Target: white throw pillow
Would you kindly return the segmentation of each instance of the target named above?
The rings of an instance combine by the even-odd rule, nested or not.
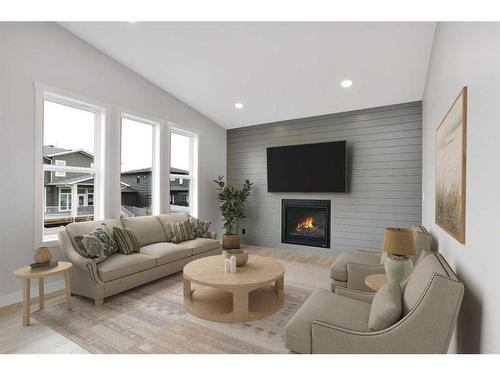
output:
[[[371,331],[377,331],[385,329],[396,323],[401,318],[402,310],[402,293],[399,281],[393,280],[388,280],[376,293],[373,299],[370,312],[368,325]]]

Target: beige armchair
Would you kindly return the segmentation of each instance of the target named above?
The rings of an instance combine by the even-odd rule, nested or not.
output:
[[[330,267],[331,283],[331,288],[333,292],[337,286],[363,291],[371,291],[365,284],[365,277],[372,274],[385,273],[384,266],[384,255],[379,252],[355,251],[357,252],[345,252],[339,255]],[[420,252],[423,250],[429,251],[431,247],[431,236],[424,226],[418,225],[413,225],[412,228],[415,237],[417,253],[414,259],[414,262],[419,259]]]
[[[372,299],[375,294],[338,287],[335,294],[326,289],[314,292],[286,325],[285,346],[292,351],[300,353],[446,353],[461,305],[464,288],[441,254],[431,252],[417,263],[403,286],[402,301],[403,312],[401,318],[391,326],[378,332],[370,330],[368,325]]]

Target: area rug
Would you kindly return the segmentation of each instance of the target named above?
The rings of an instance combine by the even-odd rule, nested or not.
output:
[[[73,310],[67,312],[64,301],[31,314],[35,319],[53,329],[92,353],[287,353],[284,343],[284,334],[286,324],[311,293],[318,288],[329,288],[329,275],[328,268],[316,265],[280,260],[285,268],[285,292],[284,305],[277,313],[257,321],[241,323],[221,323],[202,320],[192,315],[184,308],[182,292],[182,273],[176,274],[106,299],[103,306],[94,306],[93,301],[82,297],[73,297]]]

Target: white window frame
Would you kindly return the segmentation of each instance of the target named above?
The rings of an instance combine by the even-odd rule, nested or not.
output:
[[[165,124],[164,120],[156,118],[125,109],[121,109],[119,112],[119,134],[118,141],[119,145],[118,150],[118,155],[119,165],[117,186],[120,187],[121,181],[122,129],[122,119],[126,119],[138,122],[147,125],[152,126],[152,162],[151,185],[151,194],[152,216],[157,215],[163,212],[162,207],[163,205],[161,197],[162,178],[160,161],[163,147],[161,147],[162,130]],[[121,192],[118,197],[119,201],[118,203],[121,211]]]
[[[89,195],[93,195],[93,193],[89,193],[89,187],[86,185],[79,185],[77,186],[77,190],[78,202],[81,196],[83,199],[83,204],[81,205],[78,206],[89,206],[88,201],[88,199]],[[83,189],[84,191],[84,193],[79,193],[78,191],[79,189]]]
[[[168,184],[168,197],[170,197],[170,181],[177,179],[189,180],[189,214],[195,217],[198,217],[198,198],[199,186],[198,169],[199,161],[198,154],[199,156],[198,147],[198,133],[170,121],[168,124],[168,169],[169,173]],[[189,144],[189,153],[190,157],[189,164],[189,171],[188,175],[183,175],[170,173],[170,168],[171,134],[176,134],[188,137],[190,141]],[[168,206],[168,210],[170,210],[170,203]]]
[[[59,212],[66,211],[70,211],[71,209],[71,204],[73,203],[72,194],[71,188],[63,187],[58,187],[58,210]],[[69,196],[69,201],[67,196],[67,202],[66,207],[63,211],[63,206],[61,205],[61,201],[62,195],[66,195]],[[62,193],[63,188],[71,191],[68,193]]]
[[[105,203],[105,155],[104,151],[105,145],[105,135],[107,116],[110,107],[104,103],[75,93],[38,82],[34,82],[35,96],[35,188],[34,242],[35,247],[44,246],[54,246],[58,245],[57,234],[44,235],[44,219],[45,205],[44,172],[63,172],[86,173],[93,175],[94,181],[94,220],[104,219]],[[44,104],[46,100],[59,104],[95,113],[94,132],[94,164],[92,168],[65,166],[50,164],[43,164],[43,136]],[[78,200],[77,194],[72,194],[72,206],[76,211]]]
[[[66,166],[66,160],[55,160],[54,163],[57,166]],[[66,177],[66,172],[57,172],[57,171],[54,173],[55,177]]]

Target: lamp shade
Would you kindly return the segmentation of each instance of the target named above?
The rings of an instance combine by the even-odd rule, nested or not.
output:
[[[400,228],[386,228],[384,231],[384,239],[382,249],[385,252],[389,254],[402,255],[407,255],[407,256],[416,254],[415,242],[414,238],[413,233],[410,229]]]

